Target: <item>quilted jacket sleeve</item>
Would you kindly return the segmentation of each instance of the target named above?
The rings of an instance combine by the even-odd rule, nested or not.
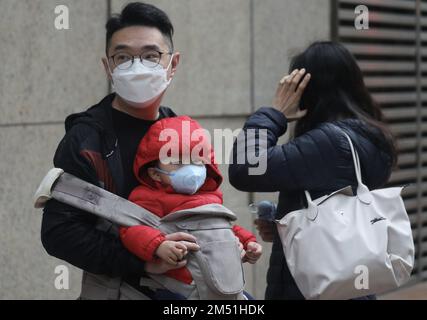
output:
[[[288,122],[285,116],[280,112],[272,108],[265,107],[260,109],[249,118],[233,146],[233,163],[229,167],[229,175],[230,183],[239,190],[247,192],[274,192],[287,190],[316,189],[322,189],[328,182],[334,169],[340,166],[338,153],[337,149],[325,131],[319,128],[310,131],[283,145],[277,145],[279,137],[286,133]],[[265,143],[262,143],[264,137]]]

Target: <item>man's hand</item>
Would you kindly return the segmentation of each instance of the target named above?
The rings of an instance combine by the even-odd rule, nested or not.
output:
[[[179,263],[187,254],[188,253],[186,245],[180,242],[166,240],[161,243],[157,249],[155,253],[156,256],[160,258],[164,261],[172,265],[175,265]]]
[[[274,236],[275,226],[274,222],[268,221],[261,219],[257,219],[254,221],[254,225],[255,224],[259,234],[264,242],[273,242]]]
[[[247,262],[251,264],[255,264],[262,254],[262,247],[259,243],[255,242],[249,242],[247,246],[246,254],[243,259],[242,262]]]
[[[187,264],[186,260],[181,261],[176,264],[172,265],[160,259],[161,260],[159,260],[155,262],[146,262],[145,265],[145,270],[147,273],[156,274],[163,274],[171,270],[178,269],[183,267]]]

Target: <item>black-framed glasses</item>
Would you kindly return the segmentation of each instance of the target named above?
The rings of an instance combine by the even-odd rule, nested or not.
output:
[[[167,54],[171,55],[173,52],[163,52],[156,50],[147,50],[141,54],[136,56],[126,53],[117,53],[109,57],[113,60],[115,67],[121,70],[126,70],[131,68],[136,58],[138,57],[143,65],[150,68],[156,68],[160,63],[161,59],[163,55]]]

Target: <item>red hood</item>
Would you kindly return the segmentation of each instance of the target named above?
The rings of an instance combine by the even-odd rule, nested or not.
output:
[[[134,173],[139,182],[143,185],[153,188],[157,188],[160,186],[147,176],[147,171],[144,167],[154,161],[159,161],[160,152],[163,146],[168,149],[175,148],[179,154],[180,159],[187,157],[190,158],[191,152],[197,153],[197,159],[191,159],[201,161],[207,165],[207,178],[205,184],[201,187],[200,191],[214,191],[218,189],[223,179],[215,160],[213,149],[202,128],[199,123],[187,116],[181,116],[162,119],[153,124],[140,143],[137,152],[134,163]],[[166,141],[160,141],[162,131],[164,135]],[[167,129],[172,129],[174,133],[170,130]],[[172,155],[169,152],[168,156]]]

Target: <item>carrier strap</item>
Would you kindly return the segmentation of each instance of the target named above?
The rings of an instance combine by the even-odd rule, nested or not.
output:
[[[147,210],[133,203],[110,192],[64,172],[56,181],[53,186],[51,194],[52,198],[77,208],[94,214],[100,217],[122,226],[128,227],[143,224],[158,229],[160,218]]]

